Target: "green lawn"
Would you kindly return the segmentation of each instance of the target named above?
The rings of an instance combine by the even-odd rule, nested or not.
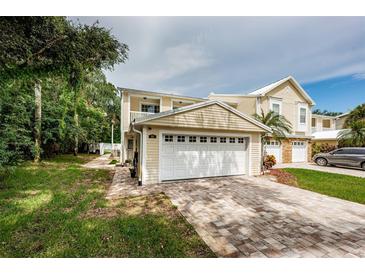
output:
[[[352,176],[316,171],[312,170],[291,168],[285,168],[284,170],[292,174],[297,177],[297,181],[300,188],[309,190],[323,194],[347,200],[360,203],[365,204],[365,178],[361,178]]]
[[[106,170],[89,170],[81,168],[80,164],[90,161],[94,156],[83,155],[76,157],[69,155],[62,155],[52,160],[43,162],[38,165],[28,163],[16,168],[13,174],[0,184],[0,257],[213,257],[214,255],[192,228],[172,205],[165,195],[146,196],[110,201],[104,198],[111,181],[112,173]]]

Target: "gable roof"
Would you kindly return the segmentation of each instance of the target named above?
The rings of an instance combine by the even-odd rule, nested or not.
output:
[[[198,103],[183,107],[167,111],[154,114],[136,120],[132,123],[137,125],[145,122],[157,119],[168,116],[177,114],[196,109],[216,104],[235,114],[240,117],[265,130],[269,132],[272,132],[271,128],[265,125],[253,118],[247,115],[242,113],[223,102],[216,100],[211,100],[199,103]]]
[[[267,94],[267,93],[271,91],[275,88],[284,83],[287,81],[289,81],[296,87],[303,97],[311,103],[311,105],[315,105],[315,102],[292,76],[288,76],[278,81],[272,83],[268,85],[254,91],[248,94],[249,95],[259,96],[263,96]]]
[[[292,76],[288,76],[278,81],[272,83],[268,85],[254,91],[247,94],[238,94],[240,93],[234,94],[220,94],[211,92],[208,97],[212,97],[216,96],[221,97],[227,96],[228,97],[232,96],[243,97],[259,97],[264,96],[275,88],[287,81],[290,81],[297,89],[300,93],[311,105],[315,105],[315,102]]]

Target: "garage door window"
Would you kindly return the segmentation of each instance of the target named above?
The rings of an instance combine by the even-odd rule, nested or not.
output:
[[[177,136],[177,142],[185,142],[185,136]]]
[[[213,143],[217,143],[217,137],[210,137],[210,142]]]
[[[220,137],[220,143],[226,143],[226,137]]]
[[[196,141],[196,136],[189,136],[189,142],[191,143],[195,143]]]
[[[244,138],[240,137],[238,139],[238,143],[244,143]]]
[[[303,146],[306,144],[304,142],[300,141],[296,141],[292,142],[292,145],[295,146]]]
[[[206,143],[207,141],[207,137],[205,136],[201,136],[200,139],[201,144],[202,143]]]
[[[232,137],[229,138],[229,143],[235,143],[236,139]]]
[[[173,136],[171,135],[165,135],[164,139],[166,143],[167,142],[173,142]]]

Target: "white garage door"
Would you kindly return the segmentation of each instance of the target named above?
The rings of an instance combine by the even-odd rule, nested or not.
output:
[[[306,162],[307,160],[307,142],[303,141],[293,141],[292,144],[292,162]]]
[[[270,141],[266,142],[264,147],[266,155],[274,155],[277,163],[282,163],[282,159],[281,154],[282,156],[281,150],[281,146],[280,142],[276,141]]]
[[[247,156],[248,138],[242,137],[213,136],[191,135],[176,135],[164,134],[162,137],[162,143],[160,153],[160,172],[161,180],[169,180],[193,178],[233,175],[240,175],[246,173],[248,161]]]

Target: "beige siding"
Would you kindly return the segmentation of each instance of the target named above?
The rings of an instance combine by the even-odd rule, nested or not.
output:
[[[171,106],[172,102],[171,97],[162,97],[162,102],[160,111],[163,112],[163,111],[167,111],[171,109]]]
[[[148,184],[159,183],[159,159],[160,131],[171,130],[171,128],[155,127],[148,127],[146,134],[146,147],[145,172],[143,184]],[[247,135],[251,137],[250,149],[249,154],[249,175],[260,175],[261,155],[261,142],[260,133],[247,133]],[[219,132],[221,134],[230,133],[231,135],[235,131],[222,130],[224,131],[199,130],[195,130],[198,132],[205,132],[206,134]],[[156,135],[156,139],[149,138],[147,137],[152,134]],[[243,132],[236,131],[237,134],[242,134]],[[187,131],[188,132],[192,131],[189,128]]]
[[[345,120],[346,120],[348,116],[347,115],[342,117],[341,117],[336,120],[335,124],[335,128],[338,129],[343,129],[344,127]]]
[[[255,114],[256,112],[256,98],[250,97],[242,97],[242,99],[239,103],[237,107],[237,109],[243,113],[247,114],[251,116]]]
[[[251,146],[249,158],[250,158],[251,164],[250,169],[251,169],[249,174],[253,176],[260,175],[261,167],[261,134],[257,133],[253,133],[251,136]]]
[[[226,129],[230,130],[251,131],[264,131],[263,129],[220,106],[218,105],[209,105],[211,106],[204,107],[197,109],[165,117],[147,122],[144,124],[153,125],[157,125],[175,127],[184,127],[204,129]]]
[[[270,111],[270,97],[279,98],[282,102],[282,114],[285,118],[291,122],[293,130],[293,133],[297,133],[299,117],[298,108],[298,103],[302,103],[309,104],[306,100],[292,84],[288,81],[274,89],[261,98],[261,107],[264,111],[266,113]],[[304,135],[310,135],[311,121],[311,117],[310,113],[311,109],[308,104],[307,123],[307,129]]]
[[[144,184],[158,183],[159,181],[159,130],[157,129],[149,129],[151,130],[147,130],[146,138],[147,138],[145,143],[146,145],[146,152],[145,157],[146,155],[145,164],[145,169]],[[148,136],[150,135],[152,134],[156,135],[156,139],[149,138]]]

